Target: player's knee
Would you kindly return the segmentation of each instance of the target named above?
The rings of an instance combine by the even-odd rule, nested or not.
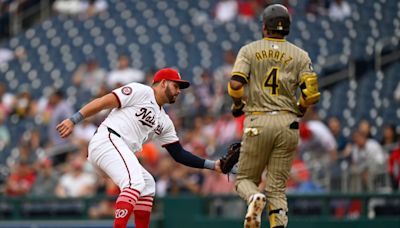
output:
[[[272,192],[276,195],[276,194],[279,195],[285,194],[286,190],[286,180],[274,180],[273,182],[271,181],[267,182],[267,191]]]
[[[156,191],[156,183],[153,177],[149,177],[151,178],[146,179],[146,185],[142,193],[142,195],[149,196],[154,196]]]
[[[139,192],[143,192],[144,188],[145,190],[146,185],[144,180],[142,181],[138,181],[134,183],[131,183],[132,187],[138,190]]]
[[[156,183],[153,177],[149,180],[148,186],[149,190],[150,191],[152,192],[147,195],[155,195],[156,187]]]
[[[118,185],[120,189],[131,188],[138,190],[136,191],[142,192],[144,189],[146,185],[144,179],[142,178],[137,178],[133,181],[129,180],[124,181]]]

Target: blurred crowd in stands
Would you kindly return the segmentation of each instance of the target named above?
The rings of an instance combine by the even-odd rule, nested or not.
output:
[[[288,9],[291,15],[295,14],[294,10],[290,4],[290,0],[275,1],[271,0],[220,0],[216,5],[214,13],[216,19],[222,22],[227,22],[239,17],[245,20],[252,20],[258,16],[266,6],[272,3],[279,3],[285,5]],[[341,21],[350,16],[351,14],[351,8],[349,3],[344,0],[308,0],[306,4],[306,14],[329,16],[333,21]]]
[[[262,10],[269,4],[277,2],[283,4],[288,8],[290,13],[293,14],[294,10],[290,5],[288,0],[277,1],[271,0],[220,0],[215,4],[213,15],[217,21],[227,22],[239,17],[244,20],[252,20],[257,17]],[[52,9],[53,13],[77,17],[84,20],[96,14],[107,10],[109,4],[107,0],[47,0],[46,2]],[[10,28],[12,17],[26,13],[29,14],[33,7],[40,7],[41,1],[37,0],[0,0],[0,38],[8,37],[11,35]],[[351,15],[351,7],[345,0],[308,0],[307,5],[307,13],[317,15],[328,15],[334,20],[340,21]],[[26,23],[28,27],[32,22],[32,18],[27,18]]]
[[[104,11],[108,8],[108,4],[106,0],[67,0],[69,1],[61,0],[56,0],[54,3],[52,8],[53,8],[56,13],[64,14],[65,15],[76,16],[84,20],[100,12]]]
[[[52,8],[53,13],[77,17],[84,20],[100,12],[104,11],[108,8],[108,4],[106,0],[33,0],[0,0],[0,39],[13,35],[11,31],[12,29],[12,21],[16,16],[22,23],[22,27],[27,28],[33,24],[31,23],[35,20],[34,13],[40,11],[42,6]]]
[[[8,196],[30,196],[89,197],[97,194],[118,195],[119,190],[104,174],[100,173],[86,161],[88,142],[107,113],[102,113],[79,124],[70,138],[63,139],[58,136],[55,126],[62,120],[70,116],[84,103],[93,98],[101,96],[122,85],[132,82],[151,84],[153,74],[156,69],[145,71],[131,67],[132,59],[126,53],[122,53],[118,58],[116,67],[109,72],[99,65],[96,56],[88,56],[72,75],[66,75],[64,79],[69,80],[75,85],[77,91],[74,106],[71,101],[68,92],[58,88],[43,92],[42,97],[33,97],[28,84],[18,87],[18,92],[10,93],[6,84],[0,84],[0,184],[0,194]],[[288,185],[288,193],[342,192],[388,192],[399,191],[400,175],[400,141],[396,127],[386,122],[383,138],[373,138],[370,133],[370,123],[363,119],[348,138],[343,135],[339,119],[333,116],[324,121],[319,118],[317,109],[310,109],[302,121],[300,128],[300,141]],[[229,50],[224,53],[225,63],[213,71],[205,69],[199,74],[194,76],[192,86],[183,92],[176,104],[166,108],[174,123],[185,149],[201,156],[216,159],[225,153],[229,144],[240,140],[242,133],[243,117],[234,119],[230,113],[230,101],[226,91],[226,83],[230,76],[236,52]],[[234,174],[229,177],[214,172],[187,168],[174,162],[164,149],[149,141],[137,155],[142,163],[157,179],[157,196],[184,194],[208,195],[213,194],[234,194]],[[266,1],[250,0],[221,0],[216,5],[214,13],[215,19],[224,22],[231,20],[235,17],[254,18],[263,8]],[[345,1],[337,0],[332,2],[321,0],[309,0],[308,13],[329,15],[339,21],[349,15],[349,6]],[[90,210],[91,217],[96,218],[112,214],[112,201],[105,201]],[[32,123],[29,128],[16,138],[10,133],[17,129],[20,123]],[[12,1],[1,1],[0,15],[4,17],[4,7]],[[400,98],[400,83],[394,95]],[[99,5],[101,10],[107,7],[105,3]],[[62,11],[62,3],[59,3],[57,10]]]

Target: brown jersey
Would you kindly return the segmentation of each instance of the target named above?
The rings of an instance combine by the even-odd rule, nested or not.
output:
[[[246,112],[281,111],[289,111],[296,114],[300,114],[297,104],[296,92],[302,76],[314,73],[311,61],[307,52],[284,39],[280,39],[264,38],[264,39],[252,42],[242,47],[239,52],[234,66],[232,71],[232,75],[240,76],[244,78],[248,85],[248,96],[247,103],[244,110]]]

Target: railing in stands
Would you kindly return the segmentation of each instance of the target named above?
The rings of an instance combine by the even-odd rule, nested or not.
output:
[[[39,20],[42,21],[49,17],[51,9],[51,5],[50,0],[41,0],[38,4],[34,5],[27,9],[23,11],[19,11],[20,3],[21,5],[20,1],[13,1],[10,3],[9,10],[10,19],[9,22],[9,33],[12,37],[22,31],[23,27],[23,22],[29,18],[33,17],[35,15],[39,15]]]
[[[399,60],[400,58],[400,49],[398,49],[387,54],[383,53],[385,47],[389,46],[393,46],[394,47],[399,46],[400,42],[399,38],[396,36],[392,36],[394,37],[388,37],[382,38],[376,42],[375,47],[375,69],[376,71],[380,71],[381,67],[385,65]]]
[[[335,65],[340,64],[344,65],[344,67],[333,72],[325,75],[324,76],[319,78],[319,87],[322,88],[332,85],[338,82],[343,80],[355,78],[355,62],[349,55],[341,54],[338,54],[327,57],[323,65],[319,66],[319,67],[324,69],[328,69]]]

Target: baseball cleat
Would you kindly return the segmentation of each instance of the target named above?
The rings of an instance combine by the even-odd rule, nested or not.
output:
[[[251,196],[247,211],[244,222],[244,228],[257,228],[261,227],[261,216],[264,208],[266,204],[266,197],[264,194],[258,193]]]

